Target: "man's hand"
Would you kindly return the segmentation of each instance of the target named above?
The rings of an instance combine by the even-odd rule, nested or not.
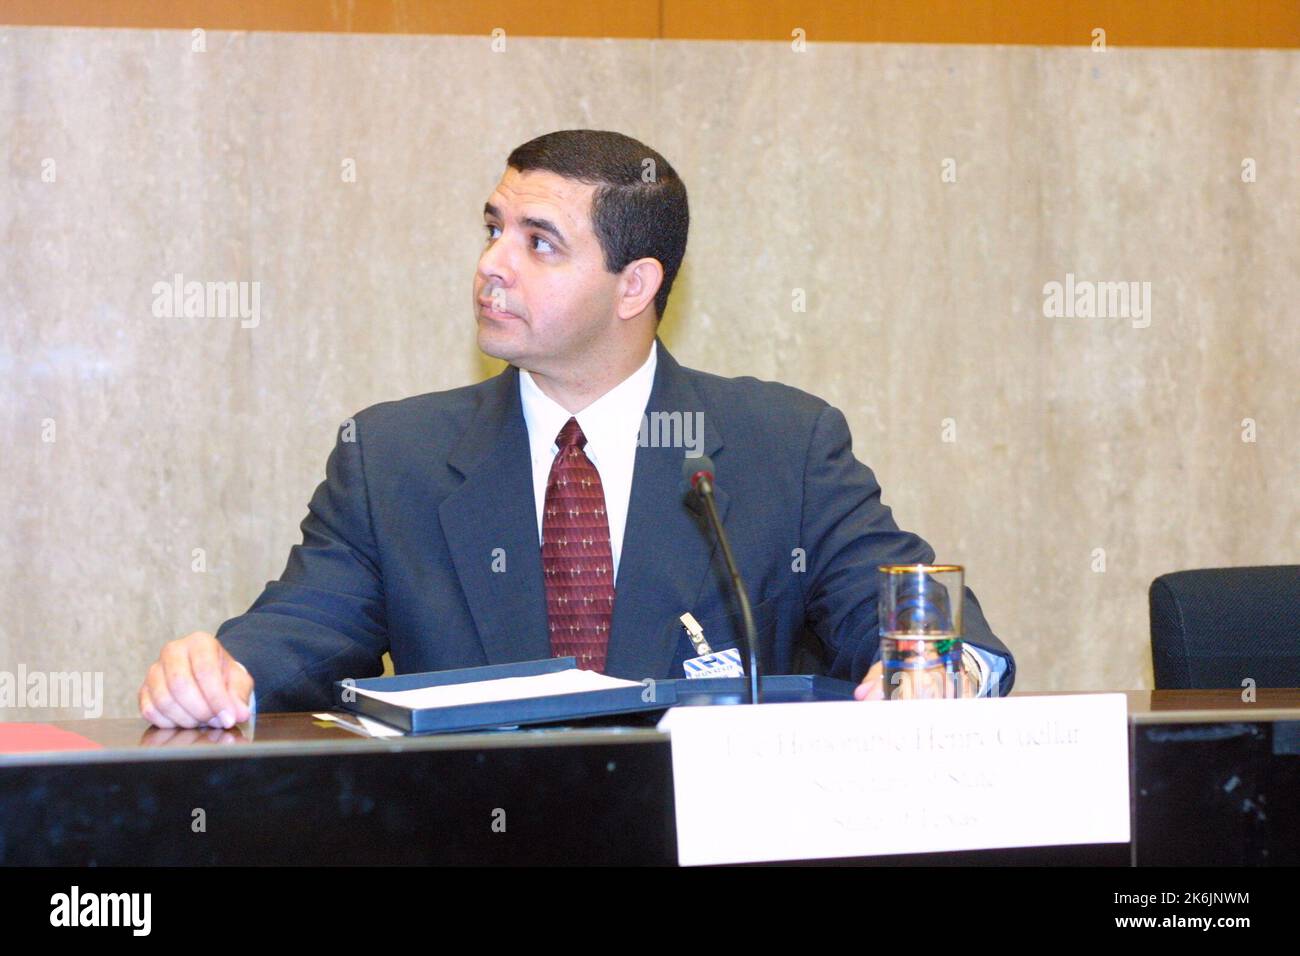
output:
[[[931,685],[921,694],[917,694],[913,681],[906,672],[900,672],[896,687],[886,689],[883,685],[883,664],[878,661],[871,666],[861,682],[855,690],[854,696],[858,700],[909,699],[918,696],[933,697],[937,698],[953,696],[950,687],[942,687],[947,682],[930,680]],[[967,667],[964,655],[961,670],[961,698],[977,697],[981,682],[979,672]]]
[[[250,718],[249,698],[255,683],[246,669],[231,657],[213,635],[205,632],[195,632],[185,637],[169,642],[163,648],[157,661],[152,664],[139,691],[140,715],[155,726],[165,728],[193,728],[203,726],[229,728]]]

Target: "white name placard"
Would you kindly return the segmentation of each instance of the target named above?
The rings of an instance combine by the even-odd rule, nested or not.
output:
[[[667,711],[659,726],[671,733],[679,862],[688,865],[844,857],[1010,847],[1128,842],[1130,831],[1127,699],[1122,693],[954,700],[904,700],[677,707]]]

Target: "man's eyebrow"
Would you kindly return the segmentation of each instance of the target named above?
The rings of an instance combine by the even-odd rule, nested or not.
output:
[[[551,235],[561,243],[567,245],[567,240],[559,228],[547,220],[534,217],[523,217],[519,221],[522,226],[533,228]],[[484,208],[484,216],[489,215],[498,219],[502,219],[500,212],[492,203],[486,202]]]

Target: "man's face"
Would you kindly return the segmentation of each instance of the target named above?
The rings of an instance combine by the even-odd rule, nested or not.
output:
[[[599,354],[617,322],[616,305],[620,275],[606,272],[603,254],[590,222],[591,199],[596,187],[537,170],[521,173],[509,167],[489,198],[484,211],[485,245],[475,274],[474,295],[479,347],[487,354],[542,374],[562,372],[588,356]]]

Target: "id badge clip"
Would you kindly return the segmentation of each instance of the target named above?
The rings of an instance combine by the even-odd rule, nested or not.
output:
[[[699,656],[685,661],[684,666],[685,676],[689,679],[727,677],[744,677],[739,648],[730,648],[714,653],[705,639],[702,628],[692,614],[688,612],[681,615],[680,619],[696,651]]]

